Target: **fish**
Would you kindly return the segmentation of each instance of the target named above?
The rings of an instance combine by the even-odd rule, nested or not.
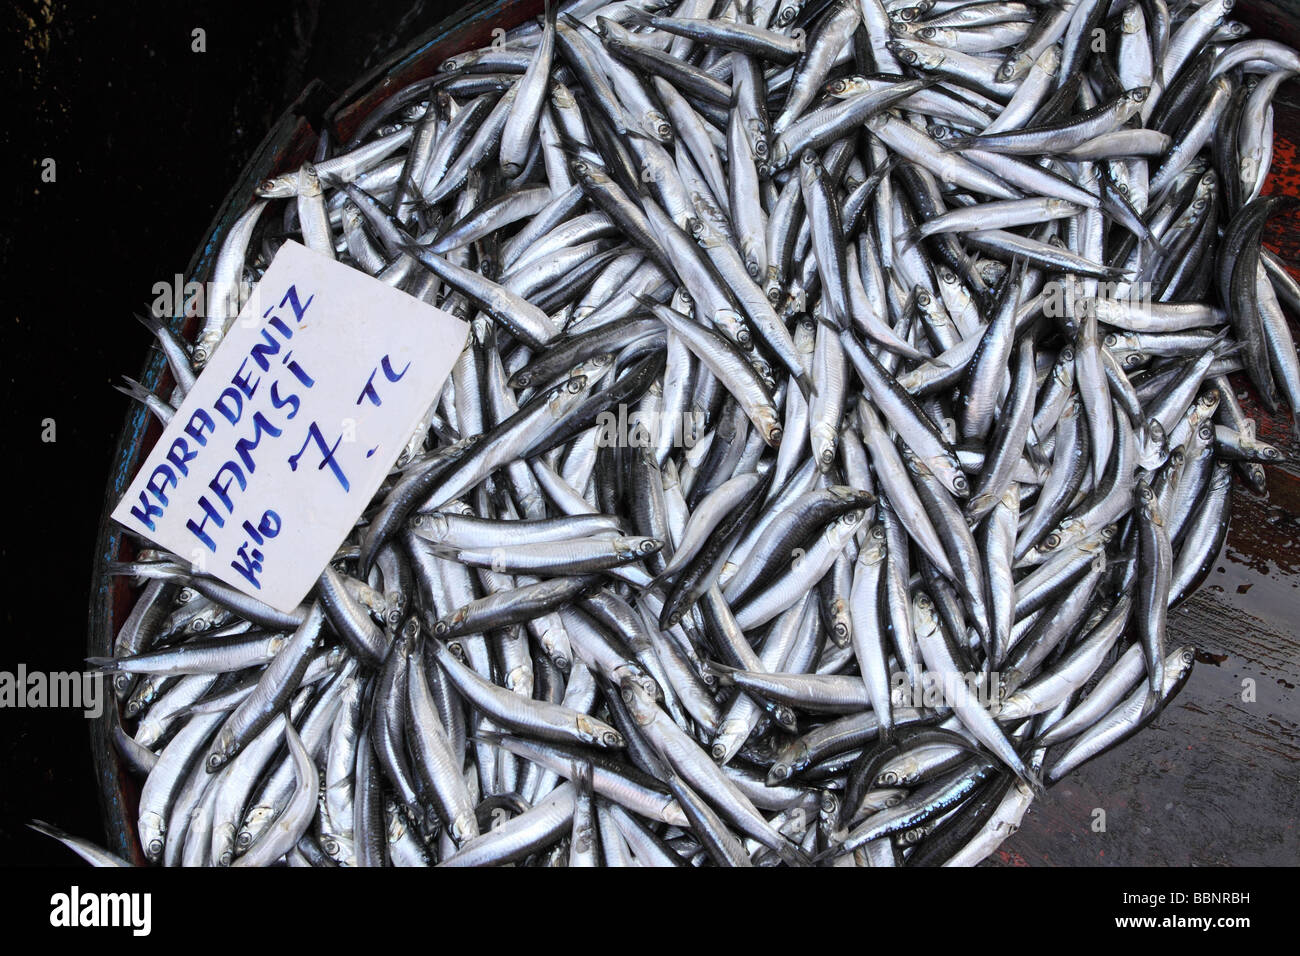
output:
[[[467,321],[473,330],[448,382],[300,608],[279,613],[151,545],[110,567],[136,594],[111,649],[89,665],[113,676],[122,762],[141,778],[133,857],[155,865],[974,865],[992,853],[1048,788],[1152,722],[1192,676],[1196,649],[1167,637],[1168,611],[1194,593],[1227,536],[1234,473],[1258,483],[1265,467],[1295,460],[1294,446],[1262,437],[1236,401],[1234,374],[1296,422],[1300,375],[1291,328],[1300,288],[1260,239],[1266,222],[1293,214],[1291,202],[1261,193],[1272,158],[1271,100],[1300,54],[1225,23],[1231,0],[1170,12],[1160,4],[1054,3],[832,3],[563,0],[484,47],[459,51],[432,77],[386,93],[353,136],[266,176],[214,240],[218,297],[189,340],[170,317],[145,317],[176,383],[168,393],[127,378],[118,388],[165,423],[191,388],[281,242],[292,238]],[[43,822],[31,824],[97,867],[131,863]],[[1106,21],[1118,43],[1091,42]]]

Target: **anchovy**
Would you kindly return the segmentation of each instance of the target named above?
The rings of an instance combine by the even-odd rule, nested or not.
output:
[[[118,387],[164,423],[173,418],[284,240],[298,241],[467,322],[472,331],[445,384],[300,607],[285,613],[215,580],[182,556],[144,547],[109,568],[136,601],[97,668],[113,675],[115,744],[141,782],[134,834],[146,859],[164,865],[972,865],[992,854],[1047,785],[1146,726],[1186,683],[1194,652],[1169,640],[1168,617],[1213,567],[1228,531],[1234,472],[1262,491],[1264,467],[1297,460],[1294,441],[1249,419],[1234,390],[1250,386],[1265,407],[1300,412],[1300,368],[1291,327],[1300,287],[1260,238],[1293,204],[1261,193],[1274,156],[1272,109],[1279,85],[1300,71],[1300,54],[1228,21],[1232,0],[1040,3],[883,0],[758,0],[754,4],[565,0],[479,49],[459,50],[432,77],[368,97],[361,125],[270,171],[212,239],[211,296],[198,323],[193,303],[144,320],[165,360],[170,388]],[[46,824],[33,824],[98,866],[122,861]]]

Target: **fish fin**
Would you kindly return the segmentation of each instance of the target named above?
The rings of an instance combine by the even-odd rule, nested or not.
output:
[[[60,841],[69,834],[64,830],[37,818],[33,818],[27,825],[29,829]]]
[[[1140,719],[1144,721],[1151,719],[1158,713],[1162,705],[1160,697],[1148,688],[1148,692],[1142,708]]]
[[[123,384],[113,384],[112,387],[116,390],[134,400],[145,404],[149,399],[156,397],[138,381],[123,374],[122,379]]]
[[[647,311],[653,311],[657,308],[664,305],[664,303],[659,302],[648,296],[641,293],[633,293],[633,296],[641,306],[642,305]]]
[[[816,866],[844,855],[848,852],[843,849],[841,844],[833,844],[825,849],[813,855],[810,859],[812,865]]]
[[[622,11],[622,22],[626,25],[647,27],[652,25],[653,15],[648,10],[632,5],[630,5]]]
[[[818,858],[809,856],[803,849],[783,839],[775,841],[776,845],[770,847],[782,861],[791,866],[802,867],[812,867]]]
[[[119,670],[118,661],[114,658],[93,656],[85,658],[86,663],[101,671],[110,672]]]
[[[157,337],[161,337],[164,333],[164,328],[161,318],[146,310],[145,312],[139,313],[135,313],[135,318],[152,334]]]
[[[922,238],[919,227],[915,225],[905,231],[901,237],[895,236],[896,242],[901,238],[901,243],[899,249],[900,253],[908,251],[918,243]]]
[[[70,833],[60,828],[39,819],[33,818],[27,825],[29,829],[62,843],[65,847],[84,859],[90,860],[86,853],[77,843],[93,845],[107,857],[113,858],[116,863],[124,866],[128,865],[103,848],[86,841],[81,841]]]
[[[1036,798],[1044,798],[1046,795],[1046,788],[1040,774],[1033,771],[1026,767],[1023,774],[1018,774],[1019,779],[1028,786]]]
[[[563,20],[572,28],[581,31],[585,31],[595,38],[600,39],[600,34],[582,21],[574,17],[569,13],[559,15],[558,19]]]
[[[713,675],[718,681],[719,686],[723,687],[730,686],[734,686],[735,682],[732,675],[740,669],[719,662],[711,661],[706,659],[701,662],[704,670]]]

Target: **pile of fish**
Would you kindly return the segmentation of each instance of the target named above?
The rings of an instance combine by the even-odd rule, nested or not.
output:
[[[1269,409],[1300,408],[1300,366],[1282,306],[1300,312],[1300,288],[1260,237],[1286,200],[1260,195],[1272,156],[1272,97],[1300,68],[1297,53],[1230,20],[1233,0],[679,0],[575,0],[445,62],[435,75],[394,92],[345,143],[322,136],[314,161],[269,179],[224,238],[202,327],[193,346],[151,318],[177,386],[165,397],[124,386],[166,421],[283,240],[295,239],[472,323],[448,385],[304,606],[284,615],[156,550],[114,568],[141,588],[108,660],[123,715],[118,746],[143,779],[137,827],[145,856],[165,865],[974,865],[1015,830],[1035,794],[1154,720],[1189,678],[1194,649],[1166,640],[1167,615],[1207,574],[1226,536],[1234,474],[1262,491],[1263,465],[1284,460],[1242,411],[1231,373]]]

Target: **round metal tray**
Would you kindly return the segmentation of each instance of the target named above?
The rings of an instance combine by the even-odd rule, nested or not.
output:
[[[1184,733],[1197,734],[1201,725],[1226,731],[1227,738],[1214,734],[1220,755],[1236,765],[1241,760],[1284,774],[1300,757],[1295,687],[1300,681],[1300,653],[1296,624],[1281,611],[1263,619],[1246,594],[1215,586],[1214,576],[1169,624],[1204,651],[1203,658],[1214,666],[1235,655],[1246,667],[1272,673],[1293,691],[1242,720],[1220,689],[1210,690],[1195,675],[1176,703],[1206,716]],[[1224,781],[1216,761],[1192,769],[1214,779],[1203,788],[1161,772],[1143,754],[1155,736],[1150,729],[1115,752],[1079,770],[1032,807],[1025,826],[992,860],[1014,864],[1119,862],[1103,833],[1086,852],[1076,848],[1099,796],[1139,806],[1187,789],[1210,804],[1195,816],[1213,825],[1218,810],[1241,797],[1235,776]],[[322,114],[334,142],[345,142],[379,103],[400,88],[433,74],[451,54],[490,42],[494,28],[509,29],[542,13],[541,0],[478,0],[416,39],[409,48],[358,81]],[[90,656],[109,656],[120,624],[130,612],[135,596],[126,578],[107,574],[108,563],[133,559],[139,545],[108,517],[162,430],[138,403],[129,409],[109,474],[94,558],[88,641]],[[1268,498],[1256,499],[1238,484],[1225,562],[1240,554],[1241,573],[1276,580],[1279,573],[1300,581],[1300,475],[1270,468]],[[1280,843],[1269,830],[1247,834],[1230,813],[1219,826],[1224,844],[1210,857],[1187,856],[1186,825],[1164,814],[1143,824],[1162,828],[1131,863],[1252,862],[1294,861],[1296,804],[1293,781],[1275,796],[1266,787],[1252,818],[1277,828]],[[300,111],[315,90],[309,86],[275,123],[227,195],[187,268],[186,281],[207,282],[224,236],[254,198],[254,185],[269,175],[295,168],[311,156],[319,136]],[[139,784],[121,760],[111,740],[117,714],[110,708],[91,725],[93,756],[110,850],[143,866],[144,862],[135,831]],[[1300,96],[1292,100],[1290,85],[1276,99],[1276,146],[1273,172],[1265,192],[1299,194]],[[1254,0],[1238,6],[1234,14],[1263,35],[1300,47],[1300,0]],[[1300,455],[1284,417],[1270,418],[1248,394],[1243,403],[1258,420],[1261,436]],[[1300,277],[1300,236],[1272,223],[1265,240]],[[147,389],[165,394],[173,384],[161,354],[155,351],[139,378]],[[1159,752],[1176,753],[1195,744],[1174,727],[1175,740],[1158,740]],[[200,320],[176,315],[172,327],[190,340]],[[1231,840],[1252,844],[1256,855],[1243,860]],[[1260,630],[1270,638],[1262,654],[1249,637]],[[1226,625],[1238,610],[1247,617],[1236,634]],[[1160,719],[1167,730],[1179,721],[1178,714]],[[1214,714],[1231,710],[1226,728]]]

